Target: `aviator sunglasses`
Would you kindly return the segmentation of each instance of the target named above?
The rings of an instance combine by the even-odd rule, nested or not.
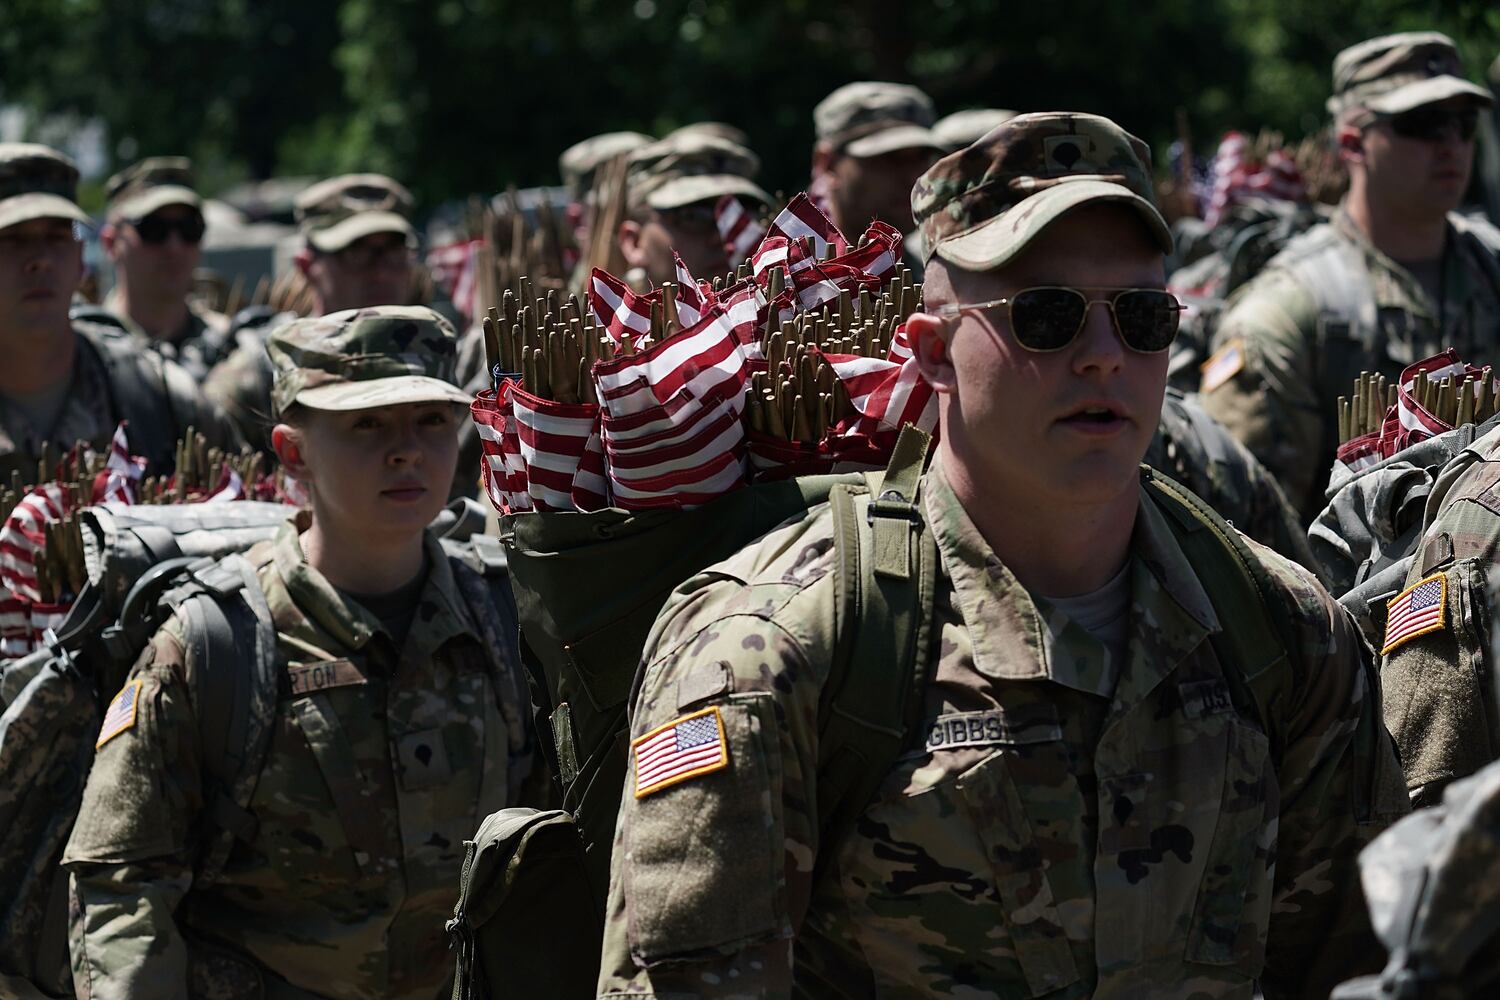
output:
[[[1422,107],[1413,110],[1391,115],[1380,116],[1380,120],[1386,122],[1395,134],[1404,138],[1433,142],[1440,141],[1448,136],[1451,128],[1465,142],[1473,139],[1477,130],[1478,110],[1472,107],[1457,108]]]
[[[200,215],[194,214],[183,216],[163,216],[154,214],[138,220],[130,220],[130,224],[137,232],[143,242],[153,245],[163,244],[174,231],[185,244],[195,245],[201,242],[205,231],[205,221]]]
[[[1021,347],[1034,352],[1054,352],[1068,347],[1082,330],[1089,306],[1102,302],[1109,308],[1115,328],[1126,347],[1138,353],[1153,354],[1166,350],[1175,338],[1184,306],[1169,291],[1147,288],[1091,289],[1105,294],[1104,298],[1091,298],[1080,289],[1057,286],[1040,286],[1020,290],[1012,296],[979,303],[947,304],[938,307],[937,314],[953,320],[965,312],[1007,306],[1011,332]]]

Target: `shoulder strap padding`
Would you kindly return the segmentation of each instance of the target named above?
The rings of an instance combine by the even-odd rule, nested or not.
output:
[[[1201,571],[1197,574],[1220,620],[1221,629],[1211,636],[1235,705],[1242,711],[1252,711],[1268,737],[1274,761],[1279,766],[1285,746],[1285,734],[1281,729],[1281,704],[1289,673],[1286,668],[1298,645],[1291,633],[1291,615],[1281,591],[1241,535],[1201,499],[1159,472],[1143,467],[1143,477],[1149,491],[1167,514],[1175,536],[1190,564]]]
[[[197,662],[195,693],[209,815],[219,832],[209,840],[196,877],[200,885],[214,880],[219,874],[236,838],[247,840],[254,836],[256,825],[248,806],[267,754],[279,691],[277,635],[266,598],[250,562],[237,554],[194,576],[198,589],[185,597],[179,607]]]
[[[821,705],[817,803],[821,836],[834,843],[867,807],[919,725],[931,651],[931,629],[938,556],[934,538],[927,528],[918,493],[930,437],[910,424],[903,430],[885,474],[869,477],[864,488],[839,484],[830,496],[835,535],[836,650]]]

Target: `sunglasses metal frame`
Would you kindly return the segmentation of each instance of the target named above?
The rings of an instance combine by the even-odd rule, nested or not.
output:
[[[1012,336],[1023,349],[1035,353],[1053,353],[1066,349],[1075,342],[1087,320],[1089,308],[1096,304],[1104,304],[1108,308],[1114,330],[1126,348],[1135,353],[1145,355],[1159,354],[1171,348],[1180,327],[1180,314],[1188,309],[1169,290],[1149,287],[1093,287],[1087,291],[1107,293],[1108,298],[1090,298],[1083,289],[1071,286],[1039,285],[1021,289],[1010,296],[977,303],[944,304],[936,309],[937,315],[950,319],[958,319],[964,312],[985,310],[1001,306],[1007,307],[1006,315]],[[1014,317],[1014,304],[1016,299],[1030,291],[1057,290],[1071,292],[1085,303],[1077,327],[1065,342],[1054,348],[1038,348],[1026,344],[1016,332]],[[1115,307],[1115,301],[1125,292],[1150,292],[1164,295],[1172,301],[1179,318],[1172,337],[1163,348],[1153,351],[1145,351],[1131,345],[1122,328]]]

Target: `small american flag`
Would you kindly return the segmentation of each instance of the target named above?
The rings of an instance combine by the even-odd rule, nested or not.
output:
[[[635,776],[635,798],[641,798],[674,784],[724,768],[728,763],[728,754],[720,708],[715,706],[685,716],[656,729],[633,741]]]
[[[618,278],[596,267],[591,276],[588,298],[598,323],[604,327],[616,344],[628,337],[638,345],[650,335],[652,310],[649,297],[637,294]]]
[[[527,487],[534,509],[540,511],[570,511],[575,509],[572,494],[577,473],[591,435],[596,433],[599,425],[599,409],[597,405],[586,403],[563,403],[534,396],[523,387],[511,385],[510,395],[521,459],[526,469]]]
[[[768,238],[784,237],[792,241],[809,236],[813,238],[815,255],[819,258],[825,257],[831,244],[834,254],[842,254],[848,250],[847,240],[837,227],[814,203],[807,193],[803,192],[794,197],[773,221],[768,231]]]
[[[1446,603],[1446,578],[1439,573],[1420,581],[1392,600],[1388,606],[1388,618],[1385,639],[1381,653],[1386,655],[1409,639],[1443,628]]]
[[[725,194],[716,205],[716,225],[731,263],[735,264],[746,259],[765,234],[765,230],[745,208],[735,196]]]
[[[137,679],[126,684],[109,705],[104,717],[96,744],[97,749],[114,737],[132,727],[136,723],[137,704],[142,682]]]

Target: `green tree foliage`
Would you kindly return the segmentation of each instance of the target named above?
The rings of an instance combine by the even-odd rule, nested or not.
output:
[[[1175,136],[1176,109],[1184,109],[1202,152],[1224,128],[1274,127],[1296,137],[1321,125],[1332,56],[1342,46],[1384,31],[1435,27],[1456,37],[1476,78],[1500,52],[1500,6],[1484,0],[1366,0],[1358,4],[1308,0],[1158,0],[1151,4],[1014,4],[1003,0],[586,0],[351,0],[311,4],[290,0],[6,0],[0,7],[0,101],[102,117],[117,140],[116,157],[178,150],[198,156],[210,177],[377,169],[406,179],[424,201],[554,181],[557,155],[566,145],[600,131],[625,128],[657,133],[696,119],[726,120],[745,128],[762,157],[767,185],[795,191],[806,180],[813,103],[842,82],[869,77],[910,81],[929,91],[942,112],[972,106],[1088,110],[1110,115],[1160,148]]]

